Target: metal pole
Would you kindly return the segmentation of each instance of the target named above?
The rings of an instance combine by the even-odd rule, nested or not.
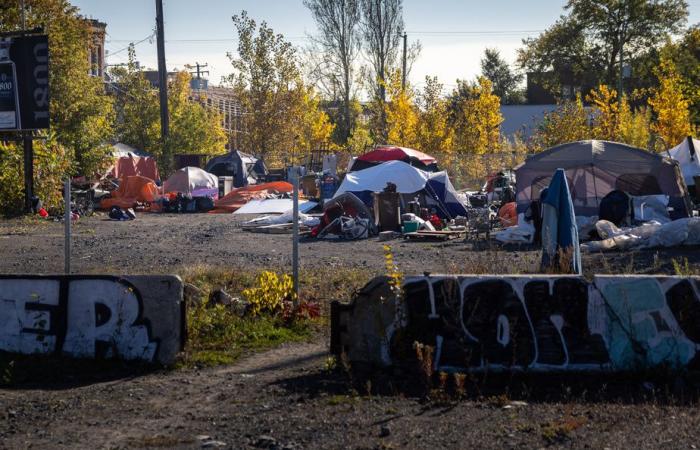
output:
[[[407,69],[407,33],[403,32],[403,48],[402,71],[402,90],[405,90],[406,83]]]
[[[30,213],[32,209],[33,185],[33,173],[34,169],[33,164],[33,141],[30,132],[22,132],[24,160],[24,182],[25,204],[25,212]]]
[[[20,0],[21,16],[21,26],[22,30],[26,30],[26,23],[25,6],[25,2],[24,0]]]
[[[163,148],[163,162],[166,175],[170,172],[171,162],[171,156],[169,150],[169,121],[168,106],[167,83],[167,72],[165,56],[164,39],[164,25],[162,0],[156,0],[156,9],[157,15],[156,19],[157,31],[157,53],[158,61],[160,105],[161,129],[161,136]]]
[[[293,276],[293,289],[295,294],[294,305],[296,307],[298,303],[299,293],[299,253],[298,249],[299,237],[299,175],[300,171],[298,166],[294,166],[292,170],[293,176],[293,243],[292,254]]]
[[[71,273],[71,217],[72,213],[71,208],[71,182],[69,177],[65,182],[64,192],[65,210],[65,230],[64,253],[64,271],[67,275]]]

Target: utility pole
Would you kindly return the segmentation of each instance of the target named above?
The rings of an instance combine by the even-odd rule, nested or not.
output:
[[[165,56],[164,39],[163,11],[162,0],[156,0],[156,6],[157,44],[158,62],[160,105],[161,127],[161,136],[163,148],[164,173],[168,174],[172,164],[169,146],[169,121],[168,106],[167,83],[167,72]]]
[[[407,69],[407,34],[408,33],[404,32],[402,38],[403,36],[403,47],[402,70],[402,90],[405,90],[406,83]]]
[[[206,63],[202,65],[201,65],[197,62],[196,61],[195,66],[189,65],[185,67],[191,68],[196,67],[196,71],[194,72],[190,72],[190,74],[195,75],[196,73],[196,77],[199,81],[201,78],[201,74],[205,74],[209,75],[209,71],[201,71],[201,68],[205,68],[209,65]]]
[[[34,164],[33,160],[34,156],[33,147],[33,140],[31,131],[22,131],[21,133],[23,144],[24,170],[24,188],[25,200],[24,208],[27,213],[32,212],[32,205],[33,189],[34,185],[33,181],[34,173]],[[25,0],[20,0],[21,30],[23,35],[27,27],[26,26]]]

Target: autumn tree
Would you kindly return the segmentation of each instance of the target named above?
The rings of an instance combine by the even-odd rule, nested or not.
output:
[[[354,126],[355,117],[352,103],[354,95],[355,67],[361,44],[361,38],[359,30],[360,12],[360,0],[304,0],[304,4],[311,12],[318,30],[318,35],[313,37],[314,46],[311,51],[319,55],[314,66],[314,72],[318,84],[326,87],[326,93],[331,100],[341,103],[341,113],[338,121],[337,134],[339,143],[346,143]]]
[[[691,134],[691,129],[689,107],[689,100],[683,95],[682,80],[674,64],[670,60],[662,59],[661,63],[655,72],[658,78],[659,86],[648,101],[655,119],[651,126],[652,130],[663,141],[655,147],[660,151],[665,150],[676,145]]]
[[[632,109],[626,95],[618,99],[617,91],[602,84],[587,96],[587,100],[593,109],[591,116],[590,137],[596,139],[615,141],[641,148],[647,148],[649,144],[650,130],[650,117],[645,107]]]
[[[482,76],[490,80],[493,86],[493,93],[499,97],[504,104],[516,104],[524,102],[524,94],[520,86],[523,79],[523,75],[513,71],[505,60],[501,56],[499,50],[492,48],[486,48],[481,63],[481,70]]]
[[[443,153],[451,151],[453,147],[454,136],[454,132],[449,123],[448,104],[447,100],[442,97],[443,86],[436,77],[425,76],[425,85],[418,98],[419,118],[416,134],[417,148],[426,153]]]
[[[418,115],[413,92],[410,86],[402,87],[401,72],[396,70],[391,73],[388,82],[388,87],[387,92],[389,101],[385,104],[385,113],[387,124],[387,133],[388,139],[387,143],[408,147],[415,147],[417,140]]]
[[[531,139],[531,145],[534,151],[541,151],[550,147],[569,142],[590,139],[590,132],[588,120],[588,115],[579,96],[578,95],[575,101],[567,101],[563,102],[553,111],[546,114]]]
[[[310,150],[309,146],[317,142],[329,140],[332,127],[327,125],[328,115],[318,113],[319,102],[309,96],[309,89],[304,85],[295,48],[280,34],[276,34],[264,21],[259,25],[243,11],[240,15],[233,16],[233,20],[238,36],[237,52],[229,55],[234,71],[228,78],[245,112],[242,118],[246,132],[241,139],[246,150],[266,159],[268,163],[282,163],[287,156]],[[321,134],[304,134],[305,127],[311,122],[319,130],[326,130]]]

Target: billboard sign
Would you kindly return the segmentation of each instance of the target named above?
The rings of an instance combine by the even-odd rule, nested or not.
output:
[[[49,106],[48,39],[46,35],[27,35],[0,39],[0,131],[36,130],[49,128]]]

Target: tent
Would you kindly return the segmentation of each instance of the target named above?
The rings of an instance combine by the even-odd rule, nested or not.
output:
[[[100,203],[100,208],[105,209],[109,209],[114,206],[118,206],[122,208],[130,208],[134,206],[138,203],[153,203],[158,197],[159,193],[158,189],[153,180],[142,176],[128,176],[121,179],[119,188],[115,191],[111,193],[111,197],[102,199]]]
[[[178,192],[191,195],[193,197],[218,197],[218,181],[217,177],[199,168],[193,167],[185,167],[173,173],[164,183],[164,193],[174,192]]]
[[[669,156],[678,162],[686,185],[691,186],[695,186],[695,181],[693,177],[700,176],[700,141],[689,136],[677,146],[669,150],[668,149]]]
[[[673,207],[671,218],[687,217],[689,211],[688,204],[687,189],[684,183],[677,163],[669,158],[627,145],[608,141],[588,140],[568,143],[553,147],[529,158],[515,169],[516,177],[516,199],[518,212],[525,212],[532,200],[539,198],[540,192],[548,186],[556,169],[563,167],[571,193],[576,215],[583,216],[591,216],[598,215],[600,200],[613,190],[620,190],[636,196],[664,194],[670,197],[669,206]]]
[[[268,172],[262,160],[258,159],[251,155],[238,151],[232,151],[227,154],[215,157],[208,161],[205,168],[206,171],[217,176],[230,176],[234,177],[234,187],[240,187],[251,184],[255,184],[263,179]]]
[[[121,178],[131,176],[143,176],[156,181],[160,179],[159,172],[157,166],[156,160],[145,153],[125,144],[120,143],[113,145],[112,155],[115,159],[113,165],[106,175],[113,178]]]
[[[215,201],[215,209],[210,213],[230,213],[237,210],[250,201],[256,199],[263,199],[290,193],[293,191],[293,187],[290,183],[280,181],[256,185],[243,187],[233,190],[221,198]]]
[[[434,157],[413,149],[394,146],[379,146],[373,150],[354,159],[349,171],[358,171],[390,161],[401,161],[410,165],[429,172],[438,172],[437,161]]]
[[[407,194],[409,200],[418,195],[423,197],[422,204],[435,208],[439,216],[446,217],[466,216],[466,208],[459,200],[457,194],[445,171],[432,173],[419,169],[401,161],[390,161],[385,163],[359,171],[348,173],[333,197],[335,198],[345,192],[351,192],[369,206],[372,202],[372,192],[380,192],[384,190],[388,183],[395,183],[398,193]]]

